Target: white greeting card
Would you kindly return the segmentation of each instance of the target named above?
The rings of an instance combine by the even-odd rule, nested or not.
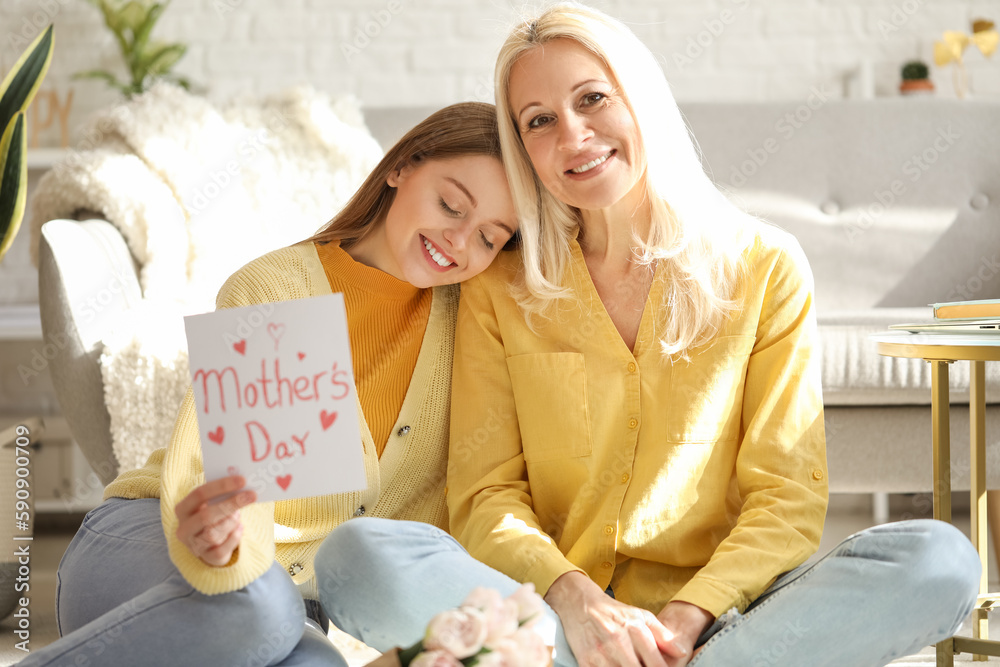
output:
[[[235,473],[244,476],[260,501],[284,500],[365,489],[366,482],[343,294],[337,294],[250,306],[185,317],[191,376],[194,389],[206,482]]]

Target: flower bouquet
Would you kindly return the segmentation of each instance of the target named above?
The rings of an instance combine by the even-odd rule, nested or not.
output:
[[[543,603],[532,584],[525,584],[505,600],[496,590],[479,587],[473,590],[459,608],[441,612],[430,621],[422,640],[407,649],[393,649],[365,667],[549,667],[552,663],[551,650],[534,627],[543,614]]]

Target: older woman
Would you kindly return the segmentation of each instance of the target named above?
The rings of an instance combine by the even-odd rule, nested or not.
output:
[[[902,522],[858,533],[813,565],[803,565],[819,545],[827,502],[825,444],[811,273],[795,238],[734,208],[708,180],[654,56],[620,22],[576,4],[559,4],[515,29],[502,47],[495,73],[505,164],[521,223],[523,257],[507,257],[463,286],[457,331],[448,490],[452,534],[483,566],[471,563],[455,544],[420,527],[349,522],[323,546],[364,552],[325,561],[364,560],[366,575],[379,583],[367,596],[393,596],[393,612],[331,611],[331,616],[376,645],[413,641],[430,613],[455,602],[473,585],[512,586],[489,570],[534,583],[561,622],[556,664],[575,664],[561,647],[563,637],[582,665],[705,665],[877,665],[954,634],[974,603],[981,566],[968,540],[948,524],[930,521]],[[330,584],[342,601],[354,598]]]

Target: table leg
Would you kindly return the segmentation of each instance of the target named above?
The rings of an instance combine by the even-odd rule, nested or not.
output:
[[[982,568],[982,575],[980,583],[980,595],[988,594],[988,547],[985,441],[985,361],[970,361],[970,456],[971,474],[970,485],[971,539],[980,557]],[[988,639],[988,620],[987,611],[977,606],[973,613],[972,623],[973,637],[977,639]],[[973,661],[988,661],[987,655],[974,654]]]
[[[987,491],[987,512],[989,531],[991,535],[992,549],[993,556],[996,563],[1000,563],[1000,490],[993,489]]]
[[[932,395],[933,489],[933,515],[935,519],[951,523],[950,431],[949,414],[950,404],[948,374],[948,361],[929,360],[931,365]],[[954,667],[954,647],[953,640],[949,639],[936,644],[936,667]]]

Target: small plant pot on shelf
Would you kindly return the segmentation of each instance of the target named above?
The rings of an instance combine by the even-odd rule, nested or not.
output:
[[[934,91],[934,84],[928,79],[923,79],[919,80],[905,80],[900,83],[900,95],[931,95]]]
[[[928,95],[934,93],[934,86],[928,77],[929,70],[926,64],[921,61],[909,61],[901,68],[901,81],[899,90],[901,95]]]

